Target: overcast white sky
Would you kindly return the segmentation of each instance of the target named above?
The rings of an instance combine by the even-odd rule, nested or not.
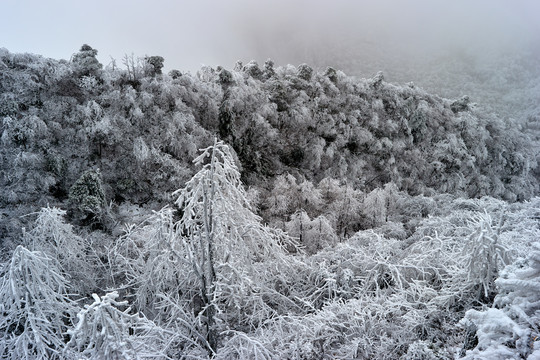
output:
[[[120,61],[124,54],[147,55],[162,55],[165,59],[165,68],[194,71],[203,65],[232,67],[236,60],[248,61],[253,58],[261,62],[272,57],[279,65],[304,62],[302,54],[325,53],[335,43],[362,45],[377,43],[391,52],[394,48],[409,49],[411,53],[433,51],[451,47],[467,49],[477,49],[505,47],[515,44],[526,47],[537,46],[540,38],[540,0],[311,0],[154,0],[150,1],[134,0],[1,0],[0,45],[12,52],[31,52],[58,59],[69,59],[85,42],[97,49],[101,63],[107,65],[112,57]]]

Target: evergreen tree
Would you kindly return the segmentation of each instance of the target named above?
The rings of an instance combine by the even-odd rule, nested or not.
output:
[[[103,188],[102,180],[100,171],[99,170],[89,170],[83,173],[75,183],[69,190],[69,201],[72,207],[72,216],[79,221],[87,224],[96,222],[99,223],[104,219],[106,202],[105,201],[105,194]]]
[[[83,44],[80,49],[79,52],[73,55],[72,60],[75,72],[78,77],[89,76],[99,76],[100,71],[103,66],[99,62],[97,58],[98,51],[87,44]]]

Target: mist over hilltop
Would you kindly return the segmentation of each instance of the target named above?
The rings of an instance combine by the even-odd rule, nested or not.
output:
[[[224,2],[206,1],[191,3],[162,0],[151,3],[140,1],[117,1],[113,3],[97,0],[91,7],[78,3],[55,1],[44,3],[28,0],[6,5],[5,12],[10,15],[1,25],[0,44],[15,52],[33,52],[56,58],[69,58],[84,41],[100,50],[100,60],[106,65],[111,57],[119,59],[125,54],[157,54],[167,58],[166,67],[195,71],[203,65],[231,67],[236,60],[248,61],[252,59],[263,61],[270,57],[279,65],[307,62],[314,58],[324,65],[332,65],[334,57],[345,58],[349,55],[367,60],[383,55],[416,61],[442,53],[465,51],[480,56],[489,55],[493,51],[514,51],[538,46],[540,5],[534,1],[467,1],[437,2],[422,0],[406,1],[309,1],[258,1],[236,0]],[[350,51],[336,53],[337,48]]]
[[[116,1],[112,3],[99,0],[88,6],[78,2],[52,1],[44,3],[33,0],[5,3],[6,18],[0,25],[0,46],[12,52],[31,52],[54,58],[70,59],[83,42],[99,50],[98,58],[105,66],[115,59],[119,66],[126,54],[135,56],[156,55],[164,57],[166,70],[175,69],[196,73],[202,65],[232,67],[237,60],[244,61],[257,60],[260,64],[270,57],[278,66],[306,63],[322,72],[329,65],[341,70],[349,75],[367,78],[382,70],[389,82],[406,83],[412,81],[429,91],[447,97],[470,95],[474,101],[487,105],[506,117],[526,118],[536,113],[513,98],[516,92],[523,92],[528,98],[527,103],[537,103],[540,91],[529,83],[538,80],[540,32],[540,5],[535,1],[458,1],[446,2],[421,0],[405,1],[325,1],[285,0],[252,2],[248,0],[183,2],[160,0],[151,3],[142,1]]]

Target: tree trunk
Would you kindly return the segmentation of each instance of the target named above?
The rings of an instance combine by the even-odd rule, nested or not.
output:
[[[206,292],[205,296],[206,302],[207,330],[207,340],[211,351],[210,356],[217,350],[218,340],[218,334],[215,328],[215,308],[213,304],[216,277],[215,273],[214,264],[213,244],[214,240],[213,207],[215,190],[214,175],[214,168],[215,154],[213,151],[211,161],[210,184],[210,190],[204,183],[203,199],[204,205],[203,209],[204,213],[204,223],[206,239],[206,249],[202,250],[206,253],[206,263],[204,267],[204,285]]]

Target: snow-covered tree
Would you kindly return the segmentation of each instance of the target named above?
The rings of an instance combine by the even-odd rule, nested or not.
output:
[[[288,234],[298,239],[300,244],[304,247],[308,253],[313,254],[327,246],[334,245],[337,243],[337,237],[328,219],[323,214],[312,220],[305,211],[299,211],[291,215],[290,221],[285,224],[285,228]]]
[[[78,220],[84,222],[98,222],[102,221],[105,214],[105,210],[106,203],[101,174],[99,170],[89,170],[83,173],[79,178],[72,186],[69,191],[69,201],[72,206],[73,216]]]
[[[148,76],[150,76],[161,75],[164,61],[164,58],[160,56],[148,56],[144,58],[146,67],[145,69]]]
[[[98,61],[97,57],[98,51],[87,44],[83,44],[80,49],[79,52],[73,55],[72,60],[73,66],[76,73],[79,77],[93,75],[97,75],[102,68],[102,64]]]
[[[183,342],[186,346],[204,348],[212,355],[219,347],[219,334],[226,326],[248,328],[258,326],[275,313],[273,306],[290,306],[291,302],[273,288],[272,277],[274,273],[271,263],[279,263],[283,271],[289,266],[285,260],[286,249],[297,250],[296,246],[290,238],[278,230],[273,230],[261,224],[261,219],[252,212],[246,193],[240,181],[240,175],[229,147],[223,143],[216,141],[214,145],[202,150],[202,154],[195,159],[195,163],[203,168],[176,193],[181,215],[179,221],[173,221],[173,211],[167,208],[155,213],[144,225],[133,227],[122,237],[112,250],[116,257],[118,273],[126,273],[128,283],[135,287],[136,305],[155,320],[172,331],[184,334]]]
[[[111,270],[117,283],[127,284],[132,291],[134,308],[157,324],[167,332],[172,348],[181,349],[183,354],[208,354],[209,346],[206,337],[204,308],[200,290],[199,278],[194,274],[192,265],[185,250],[181,234],[178,234],[175,227],[174,212],[170,207],[166,207],[149,216],[141,225],[127,225],[125,232],[110,250],[112,260]]]
[[[37,359],[63,359],[64,342],[68,328],[76,312],[76,306],[69,298],[67,293],[68,283],[66,279],[61,273],[60,267],[56,260],[41,252],[31,251],[22,246],[18,246],[15,250],[10,261],[0,279],[0,355],[2,359],[24,360]]]
[[[283,242],[288,239],[260,224],[260,218],[252,212],[240,179],[240,175],[229,147],[223,143],[216,141],[213,146],[203,149],[201,154],[193,161],[197,164],[202,165],[202,169],[189,180],[184,188],[174,193],[179,196],[176,203],[182,210],[182,216],[176,225],[179,233],[184,235],[183,244],[187,256],[199,281],[200,294],[207,320],[208,343],[213,351],[217,350],[219,330],[216,323],[217,307],[216,297],[220,292],[230,293],[218,286],[218,282],[228,284],[223,277],[228,275],[218,273],[223,266],[225,271],[238,270],[255,263],[270,259],[275,259],[285,252],[283,246],[291,245]]]
[[[322,198],[324,213],[325,217],[331,221],[338,237],[345,238],[359,230],[363,217],[363,201],[364,195],[361,191],[356,190],[349,184],[340,185],[338,180],[330,178],[325,178],[317,185]]]
[[[371,227],[376,227],[388,222],[388,218],[395,205],[395,201],[397,190],[396,186],[392,183],[388,183],[384,188],[377,188],[372,191],[365,197],[362,211],[370,222]]]

